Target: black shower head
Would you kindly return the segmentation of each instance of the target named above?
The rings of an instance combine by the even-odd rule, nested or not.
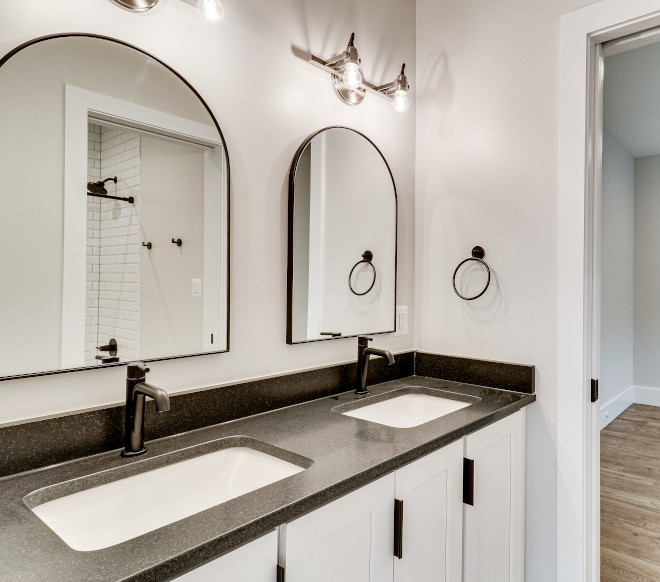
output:
[[[97,182],[91,182],[87,183],[87,187],[90,193],[97,194],[108,194],[107,190],[104,186],[105,183],[109,181],[114,181],[115,185],[117,182],[117,177],[108,178]]]
[[[95,194],[106,194],[108,193],[106,188],[104,187],[103,182],[88,182],[87,187],[89,192]]]

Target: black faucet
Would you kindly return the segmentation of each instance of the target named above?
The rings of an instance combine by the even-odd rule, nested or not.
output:
[[[389,365],[393,365],[395,361],[393,356],[390,351],[368,347],[368,342],[374,338],[363,336],[359,336],[358,341],[357,376],[358,384],[354,394],[369,394],[366,388],[369,360],[371,355],[382,357],[388,360]]]
[[[147,395],[155,400],[157,412],[170,411],[170,402],[168,394],[161,388],[146,383],[146,374],[149,370],[143,362],[134,362],[127,365],[125,425],[125,447],[120,456],[130,457],[147,453],[144,444],[144,420],[145,400]]]

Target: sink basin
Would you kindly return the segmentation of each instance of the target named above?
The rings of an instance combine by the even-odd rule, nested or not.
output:
[[[395,428],[412,428],[469,406],[480,399],[465,401],[468,397],[457,395],[463,399],[450,398],[422,392],[405,392],[392,398],[392,393],[386,394],[387,398],[376,402],[340,412],[345,415]]]
[[[72,548],[81,551],[100,550],[131,539],[303,471],[303,467],[247,446],[234,446],[156,468],[42,503],[31,508],[34,513]]]

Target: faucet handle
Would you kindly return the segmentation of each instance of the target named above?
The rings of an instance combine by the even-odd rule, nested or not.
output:
[[[144,362],[132,362],[127,365],[127,377],[132,379],[144,377],[150,370]]]
[[[362,340],[367,342],[372,341],[373,341],[373,339],[372,337],[364,336],[360,336],[359,335],[358,340]]]

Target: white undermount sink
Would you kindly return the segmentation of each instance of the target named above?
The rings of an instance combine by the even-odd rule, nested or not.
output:
[[[81,551],[100,550],[131,539],[303,471],[304,468],[252,448],[240,446],[222,449],[131,476],[59,498],[33,507],[32,511],[72,548]]]
[[[405,393],[405,394],[363,406],[341,413],[347,416],[369,421],[395,428],[410,428],[420,425],[471,405],[474,403],[420,393]]]

